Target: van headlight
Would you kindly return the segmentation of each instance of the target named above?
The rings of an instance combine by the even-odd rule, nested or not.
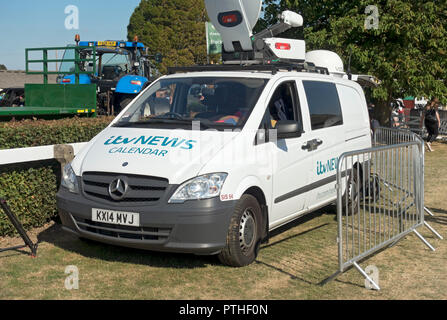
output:
[[[79,188],[77,178],[72,168],[70,163],[66,165],[65,166],[63,170],[61,182],[61,186],[65,187],[69,191],[73,193],[79,193]]]
[[[176,191],[170,199],[168,203],[183,203],[188,200],[200,200],[212,198],[220,196],[221,190],[228,174],[226,173],[214,173],[200,176],[192,179],[182,184]]]

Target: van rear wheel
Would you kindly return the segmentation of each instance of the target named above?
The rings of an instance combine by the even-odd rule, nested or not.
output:
[[[256,198],[250,195],[243,195],[237,204],[230,222],[225,246],[219,255],[219,259],[223,264],[234,267],[241,267],[246,266],[255,261],[258,251],[262,232],[261,228],[262,224],[262,216],[260,206]]]
[[[360,187],[359,182],[356,174],[349,174],[348,176],[346,189],[344,194],[342,198],[342,209],[345,214],[350,215],[356,214],[358,211],[358,202],[361,196],[359,190],[356,190]],[[347,213],[345,211],[347,207]]]

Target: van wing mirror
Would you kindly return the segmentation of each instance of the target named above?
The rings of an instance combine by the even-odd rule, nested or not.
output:
[[[278,121],[275,128],[277,131],[277,138],[280,139],[286,139],[291,138],[300,137],[302,133],[302,130],[300,125],[297,121],[289,120],[282,120]]]

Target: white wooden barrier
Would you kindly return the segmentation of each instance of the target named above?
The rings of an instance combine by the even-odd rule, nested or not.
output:
[[[55,159],[54,148],[54,144],[49,146],[44,146],[25,148],[2,150],[0,150],[0,165],[4,165],[37,161],[48,160]],[[67,144],[73,147],[74,155],[80,152],[87,143],[76,143],[72,144]]]

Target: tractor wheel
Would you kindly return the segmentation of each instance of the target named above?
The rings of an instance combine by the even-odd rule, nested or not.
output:
[[[114,115],[116,115],[120,113],[124,108],[126,108],[129,103],[133,100],[134,96],[128,95],[120,95],[116,97],[115,96],[114,107]]]

